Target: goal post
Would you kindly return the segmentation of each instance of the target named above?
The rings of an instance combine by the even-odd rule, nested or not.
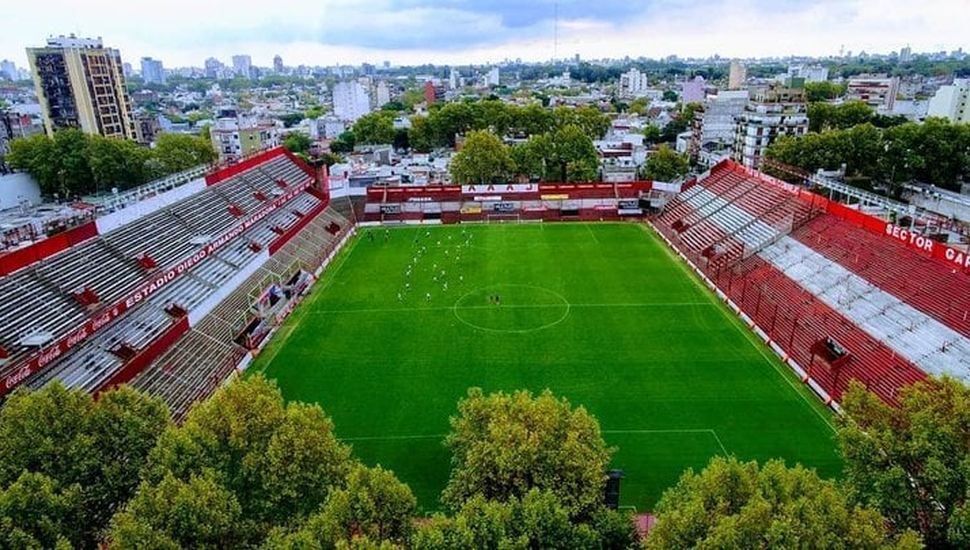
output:
[[[485,222],[489,224],[496,223],[517,223],[521,221],[520,213],[494,213],[488,213],[485,218]]]

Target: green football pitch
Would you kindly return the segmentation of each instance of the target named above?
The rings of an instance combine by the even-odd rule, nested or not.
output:
[[[812,467],[825,477],[837,476],[841,467],[827,410],[761,342],[732,314],[646,226],[635,224],[532,224],[428,226],[362,229],[324,273],[307,300],[291,316],[250,369],[276,379],[286,399],[319,403],[334,420],[338,437],[351,444],[361,461],[391,469],[413,489],[423,511],[435,510],[450,469],[449,454],[442,442],[458,400],[473,386],[489,391],[527,389],[537,393],[547,388],[597,416],[606,442],[616,448],[612,466],[624,471],[621,504],[647,511],[687,467],[702,468],[713,455],[731,454],[745,460],[778,458]]]

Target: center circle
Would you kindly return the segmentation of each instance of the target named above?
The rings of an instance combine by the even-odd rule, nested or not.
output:
[[[496,284],[478,288],[467,293],[457,300],[452,308],[455,316],[459,321],[473,328],[487,332],[506,333],[528,333],[552,327],[566,319],[570,311],[570,304],[563,296],[556,292],[543,287],[525,284]]]

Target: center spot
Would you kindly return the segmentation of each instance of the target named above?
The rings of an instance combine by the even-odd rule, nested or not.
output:
[[[539,286],[520,284],[496,284],[480,288],[467,293],[457,300],[453,308],[454,313],[458,320],[473,328],[490,332],[517,333],[532,332],[553,326],[563,321],[569,315],[570,305],[563,296],[551,290]]]

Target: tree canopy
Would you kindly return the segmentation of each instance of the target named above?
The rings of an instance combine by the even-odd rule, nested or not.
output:
[[[676,180],[684,176],[687,172],[689,168],[689,164],[685,156],[678,153],[665,144],[661,144],[657,150],[648,155],[643,170],[643,175],[644,179],[668,182]]]
[[[57,194],[63,197],[109,191],[113,188],[125,190],[163,176],[215,161],[216,153],[208,139],[180,134],[161,134],[153,149],[144,148],[130,141],[91,136],[75,129],[65,129],[55,133],[53,138],[41,135],[12,140],[6,160],[12,168],[28,171],[37,181],[44,194],[50,196]]]
[[[358,119],[354,124],[352,130],[358,144],[392,144],[395,137],[395,131],[393,125],[395,113],[390,111],[377,111],[365,115]]]
[[[760,468],[756,462],[743,463],[734,458],[715,457],[699,474],[691,470],[686,471],[675,486],[665,491],[655,510],[657,521],[647,537],[647,548],[885,548],[920,548],[919,537],[913,532],[905,532],[898,538],[889,532],[885,519],[876,511],[853,504],[835,482],[821,479],[812,471],[800,466],[787,469],[781,461],[770,461]]]
[[[451,418],[451,433],[447,436],[446,444],[452,454],[452,471],[441,501],[456,510],[476,495],[489,500],[507,501],[513,498],[524,498],[531,489],[549,491],[555,495],[571,517],[588,516],[602,505],[606,470],[612,452],[603,441],[597,421],[582,407],[573,408],[567,400],[555,397],[547,391],[535,397],[525,391],[485,395],[478,389],[471,389],[458,406],[458,415]]]
[[[470,184],[500,182],[508,181],[515,168],[509,149],[499,138],[490,132],[482,130],[468,132],[460,151],[453,156],[449,168],[454,181],[463,184]]]
[[[0,547],[50,547],[65,543],[75,546],[94,547],[99,540],[113,513],[132,496],[138,484],[140,471],[160,435],[169,425],[168,411],[162,402],[125,388],[108,391],[95,400],[83,390],[67,390],[56,381],[37,391],[18,389],[9,397],[0,413]]]
[[[807,110],[809,119],[809,130],[815,132],[832,129],[847,129],[873,121],[876,115],[875,111],[865,103],[861,101],[854,100],[837,105],[822,102],[810,103]]]
[[[285,137],[283,141],[283,145],[286,149],[295,154],[306,154],[309,150],[312,144],[312,141],[309,136],[299,132],[292,132]]]
[[[907,123],[883,129],[867,123],[840,130],[829,130],[797,137],[786,136],[776,140],[767,148],[766,157],[813,172],[819,169],[835,170],[845,163],[849,177],[875,183],[888,183],[891,187],[913,179],[948,189],[959,190],[958,180],[970,176],[970,124],[954,124],[943,119],[931,118],[921,124]]]
[[[318,406],[296,403],[284,404],[279,390],[264,378],[257,376],[229,384],[192,409],[183,425],[169,428],[162,434],[143,471],[143,480],[131,504],[113,520],[111,543],[118,548],[154,546],[158,540],[163,545],[195,546],[219,540],[238,545],[260,544],[275,527],[291,525],[316,512],[334,489],[342,486],[353,465],[348,447],[339,443],[334,436],[332,423]],[[204,524],[213,526],[210,531],[197,532]]]
[[[970,546],[970,444],[970,388],[953,379],[945,378],[939,380],[925,381],[902,389],[898,397],[899,407],[888,406],[858,383],[853,383],[843,397],[844,418],[840,419],[838,439],[845,461],[845,480],[861,503],[881,511],[898,530],[909,528],[920,532],[928,546],[940,548],[965,548]]]

